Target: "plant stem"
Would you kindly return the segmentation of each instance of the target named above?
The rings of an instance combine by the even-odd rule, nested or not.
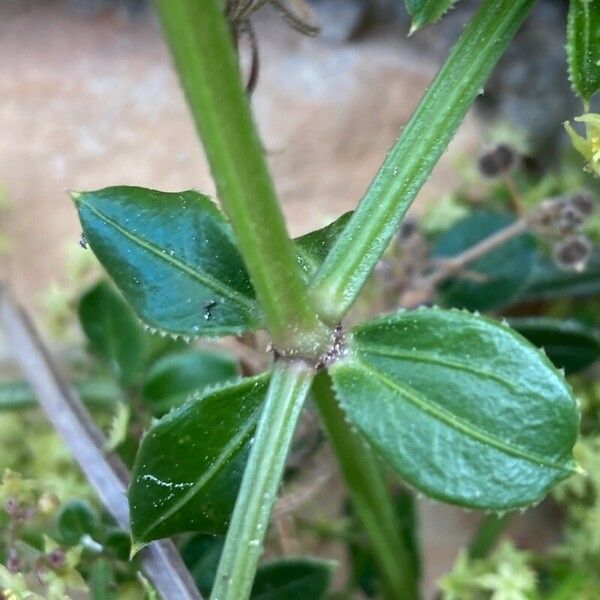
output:
[[[400,528],[383,474],[377,461],[363,439],[351,429],[333,393],[329,376],[324,371],[316,377],[313,386],[313,395],[350,493],[355,509],[367,532],[382,576],[386,598],[390,600],[412,600],[419,597],[418,584],[415,577],[417,568],[400,534]]]
[[[457,255],[442,262],[440,268],[424,280],[423,284],[426,288],[431,289],[458,273],[471,263],[499,247],[508,241],[528,230],[529,224],[527,218],[522,218],[491,235]]]
[[[468,550],[469,559],[478,559],[485,558],[490,552],[497,542],[500,536],[504,531],[515,514],[510,512],[500,516],[494,514],[486,515],[480,524],[469,545]]]
[[[194,119],[213,173],[219,196],[228,215],[260,301],[274,345],[281,351],[292,350],[317,357],[329,342],[329,335],[307,298],[306,286],[296,259],[294,247],[287,233],[283,217],[241,80],[238,63],[227,23],[218,0],[154,0]]]
[[[409,207],[426,180],[472,104],[480,93],[487,78],[536,0],[485,0],[457,43],[398,140],[391,150],[367,192],[315,277],[312,286],[312,295],[319,314],[330,323],[338,322],[350,309],[369,275],[381,257]]]
[[[266,400],[256,432],[236,502],[210,600],[245,600],[249,598],[265,535],[298,418],[313,377],[312,369],[302,361],[292,362],[279,362],[275,366]]]

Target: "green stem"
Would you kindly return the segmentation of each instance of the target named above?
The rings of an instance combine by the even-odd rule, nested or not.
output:
[[[486,0],[457,43],[398,140],[391,150],[363,199],[314,278],[312,292],[315,305],[323,318],[332,323],[338,322],[350,309],[366,280],[388,245],[406,212],[443,152],[472,104],[480,93],[487,78],[536,0]]]
[[[263,411],[259,421],[230,524],[210,600],[246,600],[250,595],[255,574],[271,512],[282,477],[284,466],[298,418],[313,377],[313,371],[303,362],[276,363]]]
[[[500,516],[494,514],[486,515],[480,524],[471,541],[468,548],[468,554],[471,559],[478,559],[487,557],[493,548],[515,514],[510,512]]]
[[[227,23],[218,0],[154,0],[194,119],[213,173],[219,196],[229,217],[264,312],[274,344],[280,351],[292,350],[311,355],[319,355],[329,340],[329,335],[307,298],[307,291],[283,217],[241,80],[238,63]]]
[[[416,579],[417,567],[400,534],[400,529],[386,483],[377,460],[367,447],[366,442],[355,433],[348,424],[344,414],[333,394],[329,376],[323,372],[316,377],[312,388],[314,398],[346,482],[356,512],[363,524],[368,535],[382,576],[386,597],[390,600],[412,600],[419,597],[418,584]]]

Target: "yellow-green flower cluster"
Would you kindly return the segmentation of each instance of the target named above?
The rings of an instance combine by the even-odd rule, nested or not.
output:
[[[585,137],[578,134],[571,126],[569,122],[565,122],[564,125],[574,147],[588,162],[587,169],[600,177],[600,114],[592,113],[588,113],[574,119],[575,121],[584,123],[586,131]]]

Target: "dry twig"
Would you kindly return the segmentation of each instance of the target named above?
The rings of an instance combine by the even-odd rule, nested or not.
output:
[[[104,453],[104,437],[92,420],[90,415],[74,391],[67,384],[50,357],[49,353],[33,325],[24,312],[14,304],[5,288],[0,283],[0,321],[13,354],[36,395],[43,410],[51,423],[62,438],[108,511],[122,527],[129,529],[129,508],[126,495],[130,477],[126,468],[117,456]],[[164,600],[203,600],[173,543],[169,539],[148,544],[140,553],[143,570]]]

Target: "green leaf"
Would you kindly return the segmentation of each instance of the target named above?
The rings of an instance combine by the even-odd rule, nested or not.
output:
[[[84,535],[93,535],[97,525],[97,518],[87,503],[77,500],[73,500],[63,506],[58,518],[58,527],[64,542],[69,545],[74,545],[78,544]]]
[[[586,102],[600,89],[600,6],[597,0],[571,0],[568,17],[567,34],[567,50],[569,66],[569,74],[575,92]]]
[[[131,539],[129,533],[114,526],[107,531],[103,543],[106,550],[107,550],[119,560],[127,562],[129,559],[131,551]]]
[[[170,354],[159,360],[151,367],[146,376],[142,392],[144,399],[149,402],[155,414],[162,414],[182,403],[193,392],[198,392],[205,388],[234,378],[239,375],[237,363],[233,357],[223,352],[203,350],[199,350]]]
[[[349,418],[379,453],[413,486],[432,497],[462,506],[501,510],[528,505],[541,499],[553,485],[576,471],[571,452],[579,430],[579,412],[566,381],[544,356],[513,330],[492,320],[473,316],[465,312],[422,309],[393,315],[356,328],[349,336],[347,355],[330,369],[339,399]]]
[[[463,308],[470,310],[487,310],[505,305],[519,294],[525,285],[533,267],[535,255],[535,239],[529,234],[523,234],[511,239],[466,267],[466,273],[442,285],[440,291],[443,304],[450,307]],[[507,214],[479,211],[459,221],[439,239],[434,249],[434,257],[439,258],[449,258],[457,255],[512,223],[515,218]],[[481,282],[472,280],[473,275],[482,278]]]
[[[105,378],[96,378],[72,382],[73,386],[80,395],[86,405],[96,408],[112,408],[118,402],[123,400],[122,391],[113,379]],[[26,381],[19,380],[15,381],[0,381],[0,411],[9,410],[16,410],[36,408],[38,406],[37,399],[30,386]]]
[[[581,272],[560,270],[548,256],[537,255],[531,274],[523,291],[515,300],[520,301],[535,301],[577,296],[588,296],[600,293],[600,252],[594,252],[585,269]]]
[[[589,366],[600,358],[600,335],[590,328],[576,321],[566,321],[559,319],[536,317],[529,318],[516,318],[510,319],[510,325],[537,347],[544,349],[548,357],[556,367],[565,369],[568,375],[577,372]]]
[[[112,187],[97,191],[73,194],[86,239],[96,255],[141,319],[151,327],[185,337],[201,335],[213,336],[234,334],[260,326],[260,317],[251,283],[234,241],[231,229],[218,207],[207,197],[195,191],[168,193],[134,187]]]
[[[213,585],[224,543],[224,538],[220,536],[212,536],[204,534],[196,534],[185,544],[181,550],[181,555],[200,592],[208,598]]]
[[[143,439],[134,466],[129,494],[133,540],[137,544],[187,531],[199,531],[212,534],[224,534],[234,504],[251,440],[267,390],[270,374],[263,374],[196,396],[155,423]]]
[[[126,385],[131,385],[141,372],[147,352],[146,335],[134,313],[124,300],[105,282],[100,282],[84,293],[79,304],[79,320],[93,351],[106,361],[116,377]]]
[[[334,221],[325,227],[311,232],[295,239],[297,259],[304,273],[309,277],[315,274],[325,259],[331,248],[346,225],[352,215],[351,211],[343,214]]]
[[[306,558],[297,558],[274,561],[260,567],[257,573],[251,593],[251,600],[321,600],[325,595],[330,584],[332,569],[332,563]]]
[[[405,0],[406,7],[412,18],[411,34],[426,25],[437,22],[458,0]]]

